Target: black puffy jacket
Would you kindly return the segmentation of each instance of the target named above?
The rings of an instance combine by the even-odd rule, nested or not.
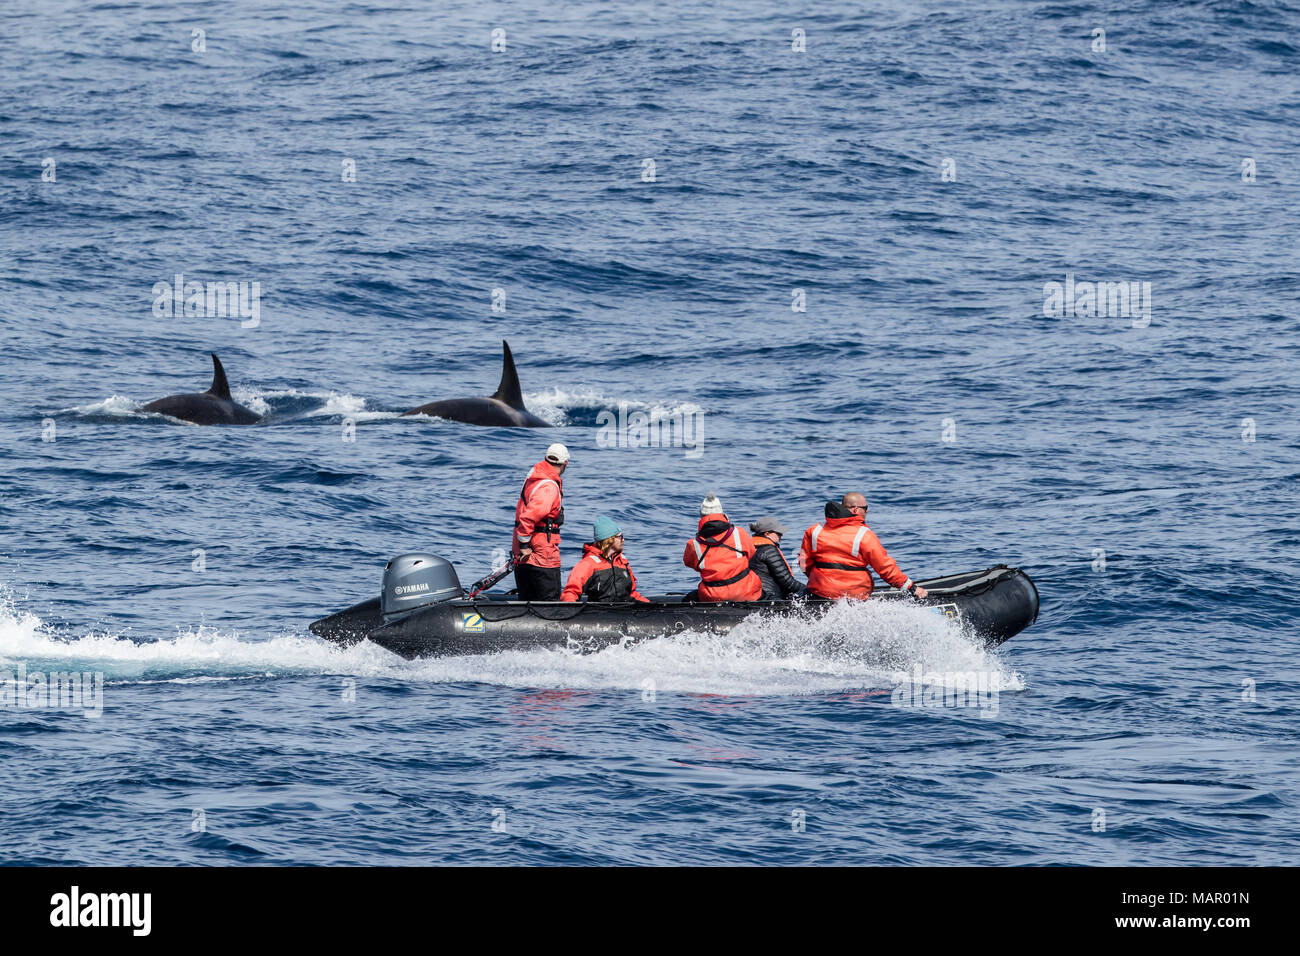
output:
[[[765,536],[754,535],[753,540],[756,547],[756,553],[750,564],[751,569],[756,573],[762,583],[763,599],[777,599],[788,598],[804,588],[794,576],[791,568],[777,545]]]

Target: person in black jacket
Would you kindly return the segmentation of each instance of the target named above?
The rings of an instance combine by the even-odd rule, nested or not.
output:
[[[749,525],[757,552],[749,565],[762,582],[763,600],[787,599],[802,591],[804,586],[794,577],[792,570],[780,549],[780,541],[786,530],[775,518],[768,516]]]

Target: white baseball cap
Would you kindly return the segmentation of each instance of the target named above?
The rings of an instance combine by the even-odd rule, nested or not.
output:
[[[570,453],[566,446],[561,443],[553,443],[548,447],[545,457],[547,461],[553,464],[562,464],[567,463],[570,458]]]

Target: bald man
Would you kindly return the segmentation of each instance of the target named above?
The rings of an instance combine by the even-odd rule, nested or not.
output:
[[[919,599],[928,598],[928,591],[915,583],[903,573],[865,522],[868,507],[863,493],[853,492],[844,495],[840,502],[827,503],[825,521],[806,530],[799,554],[799,564],[808,576],[808,590],[828,600],[842,597],[869,598],[874,588],[872,569],[892,586],[910,593]]]

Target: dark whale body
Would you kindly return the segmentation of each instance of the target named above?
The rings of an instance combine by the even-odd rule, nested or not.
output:
[[[139,411],[158,413],[200,425],[227,424],[245,425],[259,423],[262,417],[233,400],[222,364],[216,355],[212,354],[214,374],[211,386],[207,392],[178,394],[155,400],[142,407]]]
[[[425,415],[480,426],[533,427],[551,427],[549,423],[528,411],[523,402],[519,381],[509,344],[503,340],[503,367],[498,390],[490,397],[450,399],[430,403],[405,411],[403,415]]]

